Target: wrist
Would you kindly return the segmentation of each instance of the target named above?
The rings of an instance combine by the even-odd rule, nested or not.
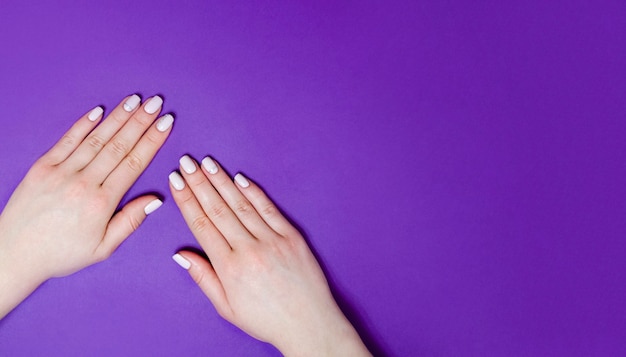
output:
[[[307,325],[311,328],[300,332],[295,336],[291,336],[275,345],[283,355],[288,357],[305,356],[372,356],[363,343],[357,332],[337,306],[338,313],[334,315],[331,319],[325,319],[324,323]]]
[[[0,245],[0,319],[4,317],[43,283],[47,279],[43,276],[37,273],[37,269],[34,268],[27,259],[6,249]]]

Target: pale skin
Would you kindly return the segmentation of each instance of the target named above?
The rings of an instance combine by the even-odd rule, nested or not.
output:
[[[236,175],[234,183],[215,161],[207,157],[199,165],[188,157],[182,157],[181,170],[183,181],[177,172],[170,174],[170,190],[186,222],[211,262],[191,251],[182,251],[178,253],[184,260],[175,257],[189,273],[213,304],[220,315],[253,337],[272,344],[286,356],[371,356],[360,337],[335,302],[321,268],[301,235],[257,185],[240,174]]]
[[[180,251],[174,259],[184,267],[211,301],[220,315],[255,338],[272,344],[287,356],[367,356],[371,355],[334,300],[323,272],[303,238],[256,184],[238,174],[234,181],[209,157],[200,165],[185,155],[181,160],[181,174],[171,173],[170,180],[172,195],[190,229],[211,261],[191,251]],[[56,145],[36,162],[10,198],[0,217],[0,320],[47,279],[69,275],[109,257],[161,202],[156,196],[148,195],[134,199],[116,212],[121,199],[150,162],[170,133],[173,119],[169,114],[158,118],[163,100],[155,96],[141,104],[138,96],[128,96],[104,119],[101,109],[97,108],[82,116]]]
[[[146,207],[157,207],[160,201],[154,196],[148,195],[137,198],[125,205],[120,212],[115,212],[121,199],[152,159],[171,131],[171,116],[164,116],[156,122],[163,101],[158,97],[149,98],[142,106],[137,96],[128,96],[102,121],[102,110],[97,108],[81,117],[63,137],[34,164],[12,195],[0,216],[0,319],[8,313],[40,285],[49,278],[66,276],[107,258],[146,218]],[[150,108],[151,114],[145,110],[150,102]]]

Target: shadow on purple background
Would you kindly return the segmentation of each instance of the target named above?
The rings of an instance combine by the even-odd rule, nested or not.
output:
[[[110,259],[67,278],[49,281],[0,323],[0,355],[95,356],[167,355],[274,356],[279,353],[220,319],[195,284],[169,258],[181,246],[197,246],[168,194],[167,176],[184,152],[200,158],[209,153],[231,172],[243,171],[265,188],[283,210],[299,224],[322,263],[343,307],[377,354],[395,356],[626,356],[626,256],[625,120],[626,4],[622,1],[581,2],[366,2],[140,2],[59,2],[55,5],[5,1],[0,6],[0,125],[0,199],[3,205],[32,163],[82,114],[99,103],[111,109],[126,95],[137,92],[145,98],[162,92],[165,111],[177,114],[173,135],[127,197],[154,190],[165,197],[165,204]]]

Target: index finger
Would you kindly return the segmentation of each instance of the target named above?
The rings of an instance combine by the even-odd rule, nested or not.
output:
[[[204,211],[194,193],[185,183],[184,179],[176,172],[172,172],[169,177],[171,193],[188,226],[198,242],[209,257],[211,261],[219,263],[227,254],[232,252],[232,248],[225,238],[210,220]]]

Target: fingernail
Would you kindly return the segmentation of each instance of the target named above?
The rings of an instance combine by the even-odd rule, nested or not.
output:
[[[146,215],[149,215],[155,211],[160,207],[161,207],[163,203],[161,200],[157,199],[156,199],[152,201],[147,205],[145,206],[144,211]]]
[[[173,116],[169,114],[167,114],[163,116],[157,121],[156,127],[158,131],[163,132],[164,132],[170,128],[174,120]]]
[[[208,156],[202,160],[202,164],[206,171],[210,174],[215,174],[218,172],[218,168],[214,161]]]
[[[96,121],[103,113],[103,108],[99,106],[95,108],[88,114],[88,119],[93,122],[94,121]]]
[[[175,190],[179,191],[183,189],[185,186],[184,180],[182,178],[178,173],[174,171],[169,176],[169,180]]]
[[[177,253],[172,256],[172,259],[180,266],[186,270],[189,270],[191,266],[191,263],[181,255]]]
[[[144,109],[148,114],[154,114],[161,106],[163,102],[162,98],[158,96],[155,96],[151,98],[145,106]]]
[[[238,173],[234,178],[236,183],[243,188],[247,188],[250,184],[248,180],[240,173]]]
[[[183,170],[188,174],[192,174],[196,171],[196,167],[193,161],[188,155],[184,155],[184,156],[180,158],[179,162]]]
[[[128,112],[130,112],[134,110],[140,102],[140,98],[137,94],[133,94],[132,96],[127,99],[123,105],[124,110]]]

